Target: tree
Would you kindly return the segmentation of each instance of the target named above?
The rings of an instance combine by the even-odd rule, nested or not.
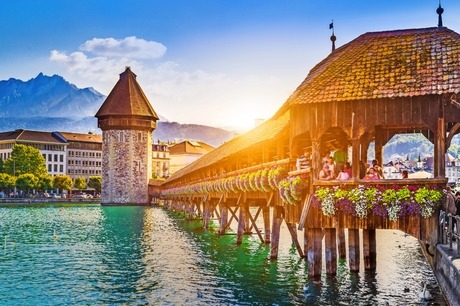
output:
[[[10,175],[5,173],[0,173],[0,188],[3,189],[12,188],[15,186],[16,182],[16,177]]]
[[[49,190],[53,189],[53,178],[52,176],[48,174],[45,174],[38,177],[38,179],[37,189],[38,189],[42,191]]]
[[[16,186],[21,190],[27,190],[27,194],[31,188],[32,189],[33,189],[37,187],[38,181],[38,177],[30,173],[24,173],[26,174],[22,174],[16,178]]]
[[[16,144],[13,148],[11,153],[11,157],[6,160],[4,164],[5,173],[16,176],[19,176],[23,174],[28,173],[32,174],[37,177],[47,173],[46,164],[45,160],[39,150],[33,147],[25,145],[20,144]]]
[[[67,175],[56,175],[54,178],[54,188],[58,188],[61,190],[70,190],[73,184],[71,177]]]
[[[87,184],[85,178],[78,176],[75,180],[74,187],[80,190],[80,191],[86,188],[87,186]]]
[[[96,193],[100,193],[101,192],[102,180],[102,176],[90,176],[88,184],[88,187],[93,188],[95,189]]]

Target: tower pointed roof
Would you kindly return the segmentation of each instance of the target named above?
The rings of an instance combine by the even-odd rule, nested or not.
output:
[[[120,74],[120,78],[94,117],[111,116],[124,116],[128,115],[153,117],[156,121],[159,119],[136,79],[137,76],[131,71],[130,67],[126,67],[125,71]]]
[[[159,118],[141,88],[136,79],[137,76],[131,71],[130,67],[126,67],[125,71],[121,73],[118,81],[94,117],[97,117],[99,122],[100,129],[120,128],[124,127],[119,125],[122,121],[119,119],[129,119],[129,125],[140,120],[143,121],[148,120],[153,121],[152,127],[154,128],[156,122]],[[125,126],[128,128],[135,128],[135,126]],[[117,119],[119,120],[108,120],[108,118]],[[140,125],[144,126],[145,122]]]

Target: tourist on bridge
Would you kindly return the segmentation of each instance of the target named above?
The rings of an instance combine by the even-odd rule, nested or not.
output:
[[[344,166],[342,165],[340,166],[339,167],[339,171],[338,175],[336,179],[339,180],[348,180],[350,177],[348,173],[346,171],[345,173]]]
[[[324,164],[322,169],[320,170],[318,179],[321,180],[331,180],[335,178],[331,175],[331,172],[328,164]]]
[[[298,158],[297,161],[297,170],[303,170],[310,169],[311,161],[310,153],[306,150],[305,150],[303,155]]]
[[[379,175],[375,172],[374,168],[369,168],[368,172],[367,173],[364,177],[363,179],[366,180],[376,180],[380,179]]]
[[[384,179],[383,171],[381,167],[378,165],[378,161],[379,160],[376,159],[372,160],[372,164],[370,168],[368,169],[373,168],[375,173],[379,176],[380,179]]]

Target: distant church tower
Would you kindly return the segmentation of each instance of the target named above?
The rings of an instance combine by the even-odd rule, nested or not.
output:
[[[101,205],[148,205],[150,200],[148,193],[148,182],[152,175],[152,133],[156,126],[156,121],[159,119],[136,80],[136,75],[127,66],[118,81],[94,117],[98,118],[98,126],[102,131],[102,182]]]

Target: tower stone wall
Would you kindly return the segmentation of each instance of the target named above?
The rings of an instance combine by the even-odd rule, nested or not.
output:
[[[152,147],[152,136],[151,132],[139,130],[108,130],[103,132],[103,141],[102,152],[103,156],[102,167],[102,189],[101,193],[102,199],[102,204],[112,204],[116,205],[129,204],[136,204],[143,205],[148,204],[149,199],[148,190],[148,182],[152,172],[152,151],[147,149]]]

